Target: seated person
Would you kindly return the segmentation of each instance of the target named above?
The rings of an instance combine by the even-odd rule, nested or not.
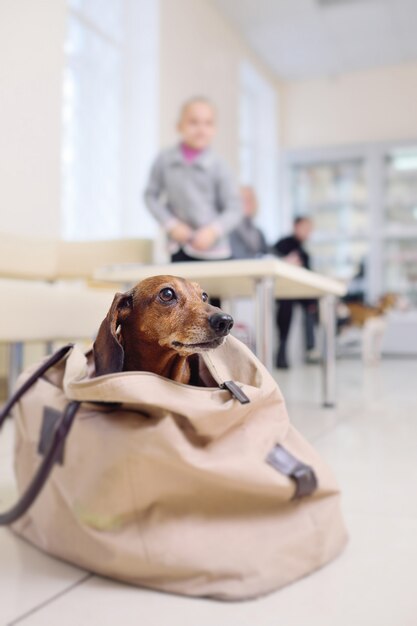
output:
[[[317,316],[317,300],[283,300],[279,301],[277,320],[279,335],[279,348],[276,361],[276,367],[286,370],[289,366],[287,358],[287,345],[294,305],[298,303],[303,307],[305,324],[305,340],[307,356],[306,362],[317,362],[317,355],[315,351],[315,343],[314,328]],[[279,240],[272,248],[272,252],[286,262],[310,269],[310,257],[302,244],[310,237],[313,227],[313,221],[307,217],[298,217],[294,219],[292,235]]]
[[[257,212],[258,206],[256,195],[253,188],[248,186],[242,186],[240,189],[243,211],[243,219],[234,231],[230,233],[229,238],[232,254],[232,258],[239,259],[252,258],[262,256],[268,252],[266,241],[262,231],[255,225],[254,218]]]
[[[359,302],[363,304],[365,303],[366,279],[366,264],[364,258],[360,263],[357,271],[348,286],[348,291],[346,295],[343,299],[346,302]]]

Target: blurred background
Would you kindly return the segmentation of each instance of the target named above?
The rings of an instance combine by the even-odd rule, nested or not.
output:
[[[219,127],[214,148],[227,160],[241,184],[255,188],[259,203],[257,222],[270,244],[290,231],[294,215],[312,215],[316,227],[309,245],[315,270],[350,281],[360,271],[366,300],[372,303],[383,293],[394,292],[404,297],[408,311],[417,306],[417,4],[410,0],[17,0],[0,4],[0,273],[4,278],[88,278],[96,267],[109,263],[159,260],[158,228],[144,205],[143,190],[156,152],[175,142],[178,110],[185,99],[197,94],[209,97],[217,106]],[[408,329],[417,322],[407,316]],[[93,248],[91,242],[110,242]]]
[[[239,626],[282,622],[294,626],[416,626],[415,575],[417,524],[415,442],[417,436],[415,379],[417,372],[417,0],[0,0],[0,404],[10,392],[21,368],[52,351],[57,342],[76,340],[89,345],[115,293],[127,286],[97,280],[108,269],[162,261],[167,256],[160,230],[144,203],[144,188],[157,153],[179,141],[176,128],[180,106],[192,96],[205,96],[213,102],[218,116],[214,150],[228,163],[238,184],[255,191],[259,205],[255,221],[270,246],[291,233],[295,216],[311,216],[315,228],[305,245],[314,271],[345,281],[349,296],[338,303],[337,370],[337,406],[323,408],[320,355],[305,365],[301,308],[295,307],[289,342],[290,371],[274,371],[285,398],[292,421],[334,470],[340,484],[351,541],[344,555],[332,565],[269,598],[234,606],[155,594],[111,583],[37,552],[6,530],[0,532],[0,622],[11,624],[138,624],[138,614],[148,626],[164,623]],[[13,422],[9,419],[0,438],[0,511],[12,500]],[[255,329],[252,302],[241,302],[234,331],[251,346]]]

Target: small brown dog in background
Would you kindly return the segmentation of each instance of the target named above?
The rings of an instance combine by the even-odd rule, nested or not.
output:
[[[386,328],[386,319],[385,314],[397,305],[398,295],[391,293],[387,293],[380,298],[376,306],[370,306],[360,302],[350,302],[346,303],[349,317],[349,326],[360,327],[362,330],[362,358],[364,363],[370,365],[378,364],[381,359],[382,344]]]
[[[198,284],[178,277],[164,275],[145,279],[128,292],[116,294],[106,318],[101,325],[93,348],[96,376],[123,371],[148,371],[185,384],[198,384],[198,364],[195,357],[198,353],[214,349],[222,344],[233,325],[233,318],[216,307],[209,304],[207,295]]]
[[[347,302],[346,305],[349,312],[349,321],[352,325],[361,327],[364,326],[365,322],[371,318],[380,317],[395,306],[397,301],[397,295],[392,293],[387,293],[380,298],[376,306],[372,306],[359,302]]]

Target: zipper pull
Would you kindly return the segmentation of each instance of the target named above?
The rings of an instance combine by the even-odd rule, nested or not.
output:
[[[220,386],[221,389],[227,389],[234,397],[236,399],[242,404],[246,404],[250,402],[250,400],[246,394],[242,390],[234,381],[224,381]]]

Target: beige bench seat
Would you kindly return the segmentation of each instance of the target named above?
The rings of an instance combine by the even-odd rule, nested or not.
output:
[[[70,242],[35,238],[25,238],[0,232],[0,276],[7,278],[37,279],[54,280],[62,278],[80,278],[89,279],[97,268],[107,265],[112,265],[122,263],[147,263],[151,262],[153,242],[149,239],[130,239],[95,241]]]
[[[114,293],[114,289],[104,290],[96,290],[79,283],[61,282],[50,284],[40,281],[0,279],[0,289],[2,305],[0,309],[0,343],[51,341],[58,339],[86,339],[93,338],[111,303]]]

